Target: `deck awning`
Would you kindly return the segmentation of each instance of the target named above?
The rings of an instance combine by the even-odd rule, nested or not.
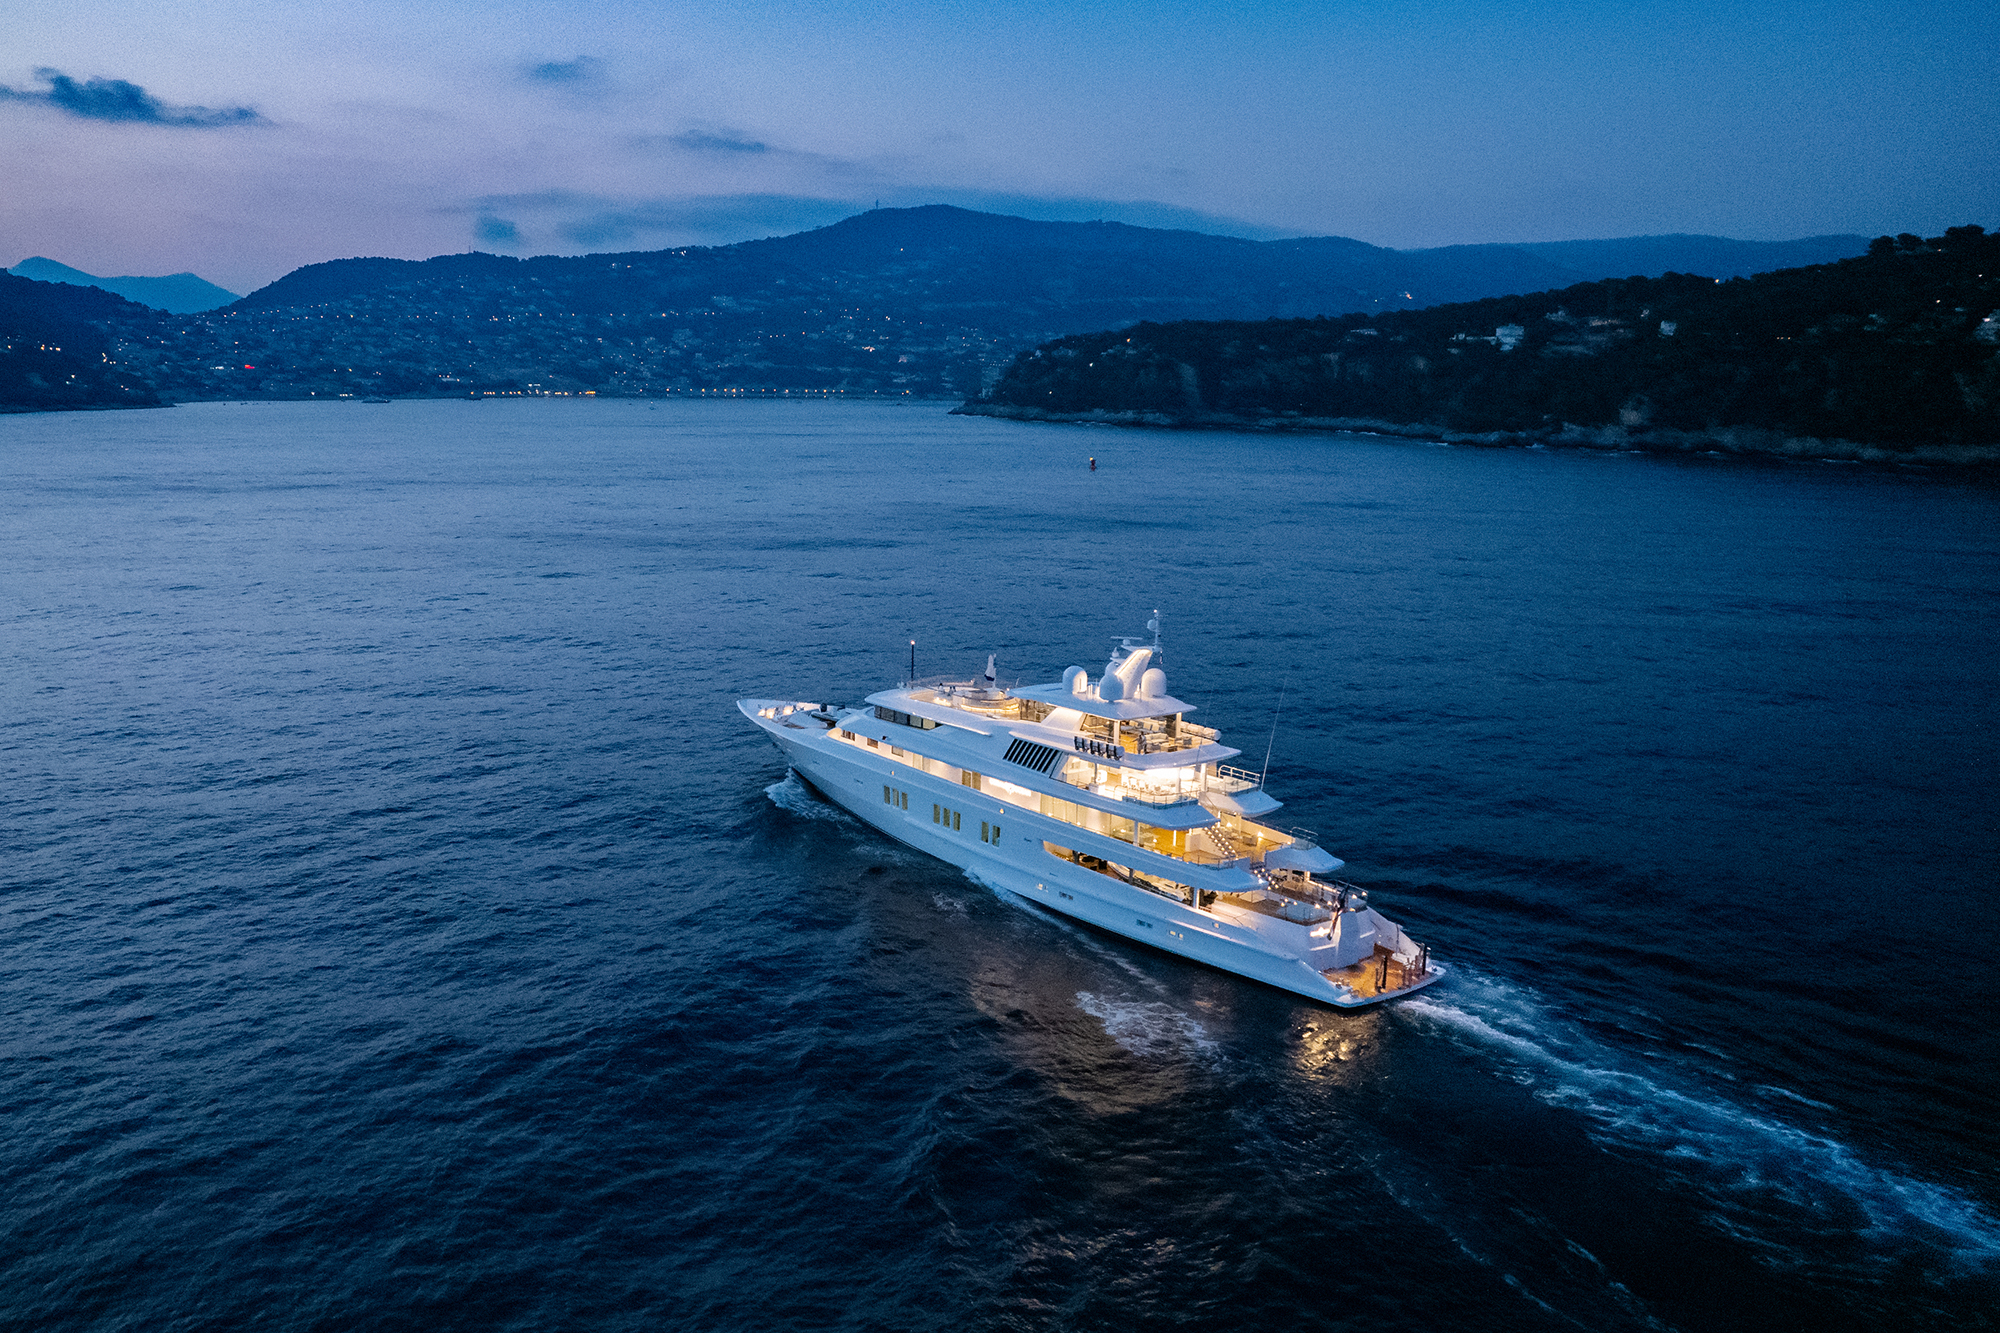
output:
[[[1304,871],[1310,873],[1329,873],[1342,867],[1346,863],[1323,850],[1309,844],[1295,844],[1277,848],[1265,854],[1263,860],[1266,868]]]

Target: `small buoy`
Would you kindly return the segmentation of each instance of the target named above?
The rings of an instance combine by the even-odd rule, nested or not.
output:
[[[1097,465],[1094,456],[1089,458],[1089,470],[1094,473],[1097,469]]]

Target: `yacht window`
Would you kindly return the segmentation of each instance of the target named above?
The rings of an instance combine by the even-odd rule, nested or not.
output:
[[[980,788],[982,779],[982,774],[968,770],[961,770],[960,777],[961,784],[976,790]]]
[[[939,724],[931,719],[914,716],[909,713],[877,706],[873,709],[876,719],[918,729],[936,729]]]

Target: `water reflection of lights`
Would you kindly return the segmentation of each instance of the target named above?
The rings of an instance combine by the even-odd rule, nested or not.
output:
[[[1365,1078],[1379,1072],[1384,1013],[1378,1009],[1351,1014],[1329,1015],[1307,1020],[1293,1046],[1292,1063],[1298,1072],[1345,1086],[1357,1085]]]
[[[1215,1045],[1196,1020],[1164,1001],[1135,999],[1108,992],[1096,977],[1097,991],[1079,989],[1080,977],[1067,968],[986,968],[976,974],[969,998],[998,1025],[1015,1061],[1041,1075],[1052,1092],[1098,1115],[1124,1115],[1150,1106],[1169,1105],[1188,1095],[1191,1076],[1215,1055]]]
[[[1200,1073],[1220,1061],[1220,1043],[1203,1022],[1202,1003],[1177,1001],[1146,971],[1067,922],[1053,921],[1073,948],[1023,950],[1019,941],[989,936],[970,949],[968,999],[997,1025],[1016,1062],[1044,1077],[1053,1092],[1093,1113],[1116,1116],[1186,1098]]]

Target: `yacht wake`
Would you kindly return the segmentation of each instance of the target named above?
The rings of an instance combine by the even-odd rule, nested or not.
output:
[[[1878,1245],[1914,1240],[1942,1247],[1960,1269],[1981,1269],[2000,1259],[2000,1222],[1977,1201],[1951,1188],[1868,1162],[1834,1138],[1709,1094],[1672,1087],[1653,1074],[1622,1068],[1618,1055],[1541,1010],[1529,997],[1502,984],[1470,976],[1461,969],[1451,998],[1430,993],[1404,1000],[1401,1010],[1508,1054],[1518,1075],[1540,1101],[1582,1113],[1598,1141],[1614,1147],[1636,1148],[1668,1158],[1704,1196],[1718,1223],[1748,1238],[1767,1234],[1780,1214],[1806,1214],[1820,1229],[1850,1229],[1856,1215],[1867,1219],[1858,1232]],[[1808,1108],[1819,1105],[1782,1089],[1769,1090]]]
[[[1084,991],[1076,994],[1079,1009],[1100,1021],[1113,1041],[1134,1055],[1156,1059],[1180,1059],[1212,1056],[1219,1047],[1199,1022],[1166,1003],[1121,1000]]]

